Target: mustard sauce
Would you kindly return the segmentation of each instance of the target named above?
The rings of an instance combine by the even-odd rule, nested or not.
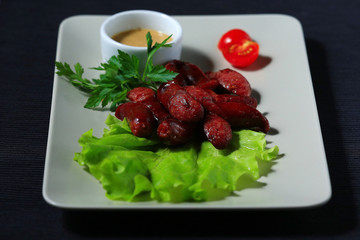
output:
[[[146,35],[149,31],[152,37],[153,43],[157,42],[160,43],[170,36],[166,34],[155,30],[150,29],[138,28],[139,29],[134,29],[118,33],[112,36],[112,40],[113,39],[118,42],[126,45],[138,47],[145,47],[147,46]],[[171,37],[167,42],[173,41]]]

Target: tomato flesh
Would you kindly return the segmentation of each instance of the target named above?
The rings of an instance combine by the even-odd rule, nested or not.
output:
[[[256,42],[249,40],[243,40],[243,41],[239,43],[233,44],[222,49],[222,52],[225,59],[231,64],[235,67],[239,68],[248,66],[254,62],[258,58],[259,52],[259,46]]]

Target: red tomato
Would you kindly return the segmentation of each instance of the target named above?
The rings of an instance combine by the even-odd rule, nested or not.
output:
[[[222,52],[225,59],[235,67],[239,68],[248,66],[254,62],[258,58],[259,54],[259,45],[255,42],[250,40],[244,39],[241,42],[229,45],[222,49]]]
[[[221,38],[218,43],[218,47],[222,52],[226,60],[231,63],[235,67],[245,67],[253,63],[257,58],[259,54],[259,45],[251,39],[249,35],[244,31],[240,29],[232,29],[224,34]]]
[[[240,29],[233,29],[227,32],[223,35],[218,43],[218,48],[221,50],[223,50],[226,46],[241,42],[245,39],[246,40],[251,40],[250,36],[244,31]]]

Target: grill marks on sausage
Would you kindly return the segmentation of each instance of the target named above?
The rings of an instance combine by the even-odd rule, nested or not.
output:
[[[224,69],[217,72],[209,72],[205,74],[199,67],[193,64],[176,60],[168,62],[165,67],[170,70],[179,73],[174,80],[161,84],[156,92],[152,89],[143,87],[136,88],[130,91],[127,96],[130,101],[119,106],[114,115],[120,119],[127,118],[131,129],[134,135],[142,137],[147,137],[155,132],[164,143],[170,145],[178,145],[186,143],[191,140],[197,127],[201,125],[206,138],[218,149],[223,149],[227,147],[232,137],[232,127],[243,129],[250,129],[266,133],[270,129],[268,120],[256,109],[257,105],[257,100],[251,96],[251,86],[244,76],[237,72],[230,69]]]

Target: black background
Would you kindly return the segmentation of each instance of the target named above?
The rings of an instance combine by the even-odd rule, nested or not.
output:
[[[358,17],[360,10],[360,1],[337,0],[263,1],[248,0],[218,1],[213,0],[201,1],[192,0],[170,1],[70,0],[0,0],[0,177],[0,239],[41,239],[124,238],[142,239],[203,238],[233,239],[242,238],[267,238],[278,239],[287,238],[310,239],[316,238],[335,239],[360,239],[359,211],[360,189],[359,137],[360,81],[359,75],[360,27]],[[332,185],[333,196],[326,205],[311,209],[254,211],[81,211],[58,209],[47,204],[42,198],[42,183],[51,103],[54,68],[59,23],[67,17],[80,14],[110,14],[129,9],[145,9],[161,11],[173,15],[253,14],[260,13],[281,13],[294,16],[302,23],[329,168]]]

